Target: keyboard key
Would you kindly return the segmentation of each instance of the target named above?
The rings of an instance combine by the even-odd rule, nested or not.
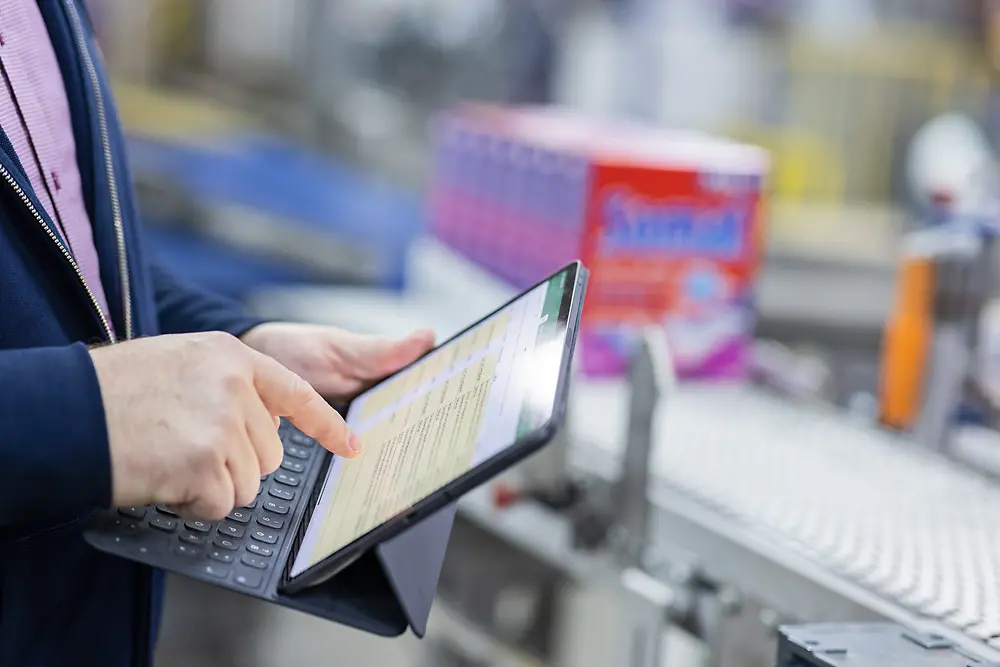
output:
[[[269,516],[270,515],[265,515],[258,517],[257,521],[260,525],[277,530],[283,529],[284,520]]]
[[[164,516],[155,516],[149,521],[149,525],[153,528],[167,532],[173,532],[176,528],[178,524],[178,521]]]
[[[284,459],[281,464],[281,468],[290,472],[302,474],[305,470],[305,464],[300,463],[293,461],[289,459]]]
[[[193,531],[205,533],[210,532],[212,526],[210,522],[208,522],[197,520],[190,520],[185,522],[185,527]]]
[[[242,563],[250,567],[257,569],[265,569],[268,567],[269,561],[252,554],[244,554],[241,559]]]
[[[263,508],[270,512],[281,515],[286,515],[289,511],[289,506],[283,503],[272,500],[269,500],[264,503]]]
[[[224,579],[228,576],[230,569],[219,565],[209,564],[202,568],[203,573],[213,578]]]
[[[257,555],[267,557],[272,555],[273,551],[272,549],[253,542],[247,544],[247,550]]]
[[[216,549],[209,552],[209,558],[223,563],[232,563],[235,557],[234,552],[225,550]]]
[[[269,495],[273,497],[277,498],[281,500],[289,501],[293,500],[296,492],[280,488],[271,488],[269,491]]]
[[[251,503],[245,506],[245,509],[253,509],[257,507],[258,501],[257,499],[254,499]],[[260,489],[258,490],[258,494],[259,496]]]
[[[243,537],[245,534],[245,528],[236,524],[224,523],[219,525],[218,530],[220,534],[228,537],[239,538]]]
[[[118,509],[118,513],[131,518],[140,520],[145,517],[146,509],[145,507],[124,507]]]
[[[274,480],[281,484],[293,487],[299,486],[301,480],[296,476],[283,472],[279,472],[274,475]]]
[[[267,480],[269,476],[268,474],[265,474],[260,476],[260,481],[262,482]]]
[[[165,514],[172,517],[177,517],[178,515],[172,510],[164,505],[156,505],[156,510],[161,513]]]
[[[306,449],[298,446],[290,445],[285,448],[285,454],[291,457],[302,460],[308,460],[310,457],[310,452]]]
[[[255,588],[259,587],[262,581],[262,574],[255,572],[247,572],[236,575],[233,579],[234,582],[242,586],[249,588]]]
[[[244,524],[249,522],[251,517],[251,512],[243,509],[236,509],[231,512],[227,517],[229,519],[236,522]]]
[[[208,538],[202,535],[190,532],[182,532],[179,536],[180,541],[192,545],[202,545],[207,544]]]
[[[256,528],[251,533],[251,537],[255,540],[269,544],[276,544],[278,540],[278,535],[270,530]]]
[[[213,543],[216,546],[222,549],[229,550],[237,550],[239,547],[237,543],[234,540],[223,537],[219,537],[214,540]]]
[[[179,544],[174,547],[174,552],[181,556],[190,557],[194,557],[199,555],[203,552],[198,548],[187,544]]]
[[[292,444],[304,447],[312,447],[316,442],[310,437],[298,431],[295,431],[290,434],[289,439]]]

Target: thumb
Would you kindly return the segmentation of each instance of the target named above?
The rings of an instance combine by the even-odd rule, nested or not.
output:
[[[373,347],[371,357],[375,367],[371,370],[377,375],[385,375],[396,371],[415,361],[432,349],[435,343],[435,333],[430,330],[419,330],[402,339],[372,339]]]

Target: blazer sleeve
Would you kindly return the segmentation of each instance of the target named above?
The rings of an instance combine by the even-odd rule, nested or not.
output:
[[[241,305],[229,299],[204,292],[193,286],[183,283],[162,266],[154,265],[151,269],[152,279],[161,332],[167,334],[204,332],[209,331],[222,331],[239,336],[265,320],[249,316]]]
[[[0,535],[15,526],[66,517],[74,517],[98,507],[109,507],[112,497],[112,479],[107,427],[99,383],[88,349],[82,343],[69,346],[0,351],[0,470],[4,471],[5,492],[0,495]]]

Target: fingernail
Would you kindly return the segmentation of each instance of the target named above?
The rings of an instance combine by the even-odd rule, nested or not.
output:
[[[352,433],[349,437],[348,444],[351,450],[356,453],[361,453],[363,446],[361,440],[357,435]]]

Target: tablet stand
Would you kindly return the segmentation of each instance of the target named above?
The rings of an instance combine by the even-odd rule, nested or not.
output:
[[[408,529],[400,535],[377,546],[328,581],[292,595],[275,592],[267,598],[277,604],[382,636],[396,636],[405,632],[408,626],[419,637],[424,637],[456,512],[455,505],[450,506]]]

